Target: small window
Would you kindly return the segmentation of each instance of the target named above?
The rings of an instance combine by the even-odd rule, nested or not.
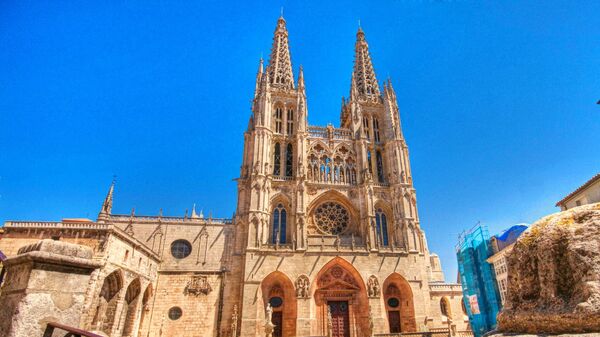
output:
[[[576,206],[581,206],[581,200],[577,200],[576,202]]]
[[[182,239],[174,241],[171,245],[171,252],[173,256],[174,257],[178,259],[182,259],[190,255],[192,249],[191,244],[187,241]]]
[[[129,253],[129,250],[126,250],[125,253],[123,260],[125,263],[128,259]]]
[[[389,307],[393,308],[397,308],[399,305],[400,304],[398,299],[396,298],[389,298],[387,302]]]
[[[168,315],[171,320],[177,320],[182,316],[182,312],[181,308],[177,307],[171,307],[169,310]]]
[[[283,299],[280,297],[272,297],[269,301],[269,302],[271,305],[271,307],[276,308],[280,307],[283,303]]]

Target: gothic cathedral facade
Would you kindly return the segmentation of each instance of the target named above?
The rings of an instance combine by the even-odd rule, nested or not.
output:
[[[0,247],[8,256],[17,255],[19,248],[42,238],[58,239],[89,246],[103,266],[92,274],[79,326],[106,336],[250,336],[301,337],[314,336],[361,337],[412,332],[443,331],[465,332],[469,330],[460,284],[445,282],[439,258],[428,250],[427,241],[419,220],[407,145],[403,135],[395,91],[389,79],[381,85],[377,80],[364,32],[358,28],[349,97],[341,100],[340,127],[309,125],[305,83],[302,69],[294,76],[288,43],[286,20],[278,18],[270,58],[266,67],[261,59],[257,75],[251,114],[245,134],[241,171],[237,182],[238,190],[237,211],[232,219],[217,219],[196,214],[195,210],[183,217],[141,216],[134,214],[112,214],[113,183],[97,220],[71,219],[55,222],[8,221],[4,227]]]
[[[328,331],[335,336],[367,336],[373,327],[375,333],[418,331],[441,324],[441,316],[431,313],[432,285],[443,281],[438,258],[429,254],[424,233],[420,226],[411,174],[408,148],[403,136],[395,92],[389,79],[380,90],[364,33],[359,27],[356,37],[354,64],[349,98],[341,100],[340,128],[309,126],[306,91],[302,67],[296,81],[293,74],[285,19],[278,19],[268,66],[264,69],[261,61],[256,81],[252,112],[244,138],[244,154],[238,186],[238,200],[236,216],[236,251],[241,258],[236,269],[240,276],[239,294],[233,297],[241,299],[241,336],[256,336],[264,330],[265,306],[271,305],[275,336],[306,336],[327,335]],[[428,323],[429,318],[440,316],[439,321]]]

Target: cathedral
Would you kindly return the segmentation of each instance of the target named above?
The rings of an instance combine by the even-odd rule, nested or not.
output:
[[[395,91],[390,80],[381,83],[377,81],[364,31],[358,28],[349,96],[341,100],[340,126],[309,126],[306,91],[302,68],[294,75],[288,43],[288,32],[284,17],[277,20],[270,57],[266,66],[260,61],[248,124],[243,136],[243,156],[237,181],[238,193],[236,211],[231,219],[207,217],[193,209],[182,218],[164,215],[112,214],[115,186],[113,181],[96,221],[85,219],[64,219],[58,222],[7,221],[1,233],[0,249],[9,258],[40,246],[39,240],[50,239],[89,247],[93,253],[92,261],[97,264],[81,294],[81,315],[65,317],[63,323],[103,336],[119,337],[200,336],[220,337],[255,336],[294,337],[323,336],[344,337],[397,336],[408,333],[412,336],[431,336],[432,332],[469,337],[470,333],[460,284],[445,282],[439,258],[428,250],[426,236],[420,224],[407,144],[403,135]],[[14,278],[8,268],[1,295],[5,296]],[[0,319],[10,321],[19,311],[0,313]]]

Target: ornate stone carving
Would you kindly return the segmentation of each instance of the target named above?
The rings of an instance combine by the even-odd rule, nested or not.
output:
[[[212,287],[210,285],[206,276],[192,276],[185,287],[184,292],[187,295],[193,295],[197,296],[202,294],[207,295],[212,291]]]
[[[296,296],[299,298],[309,298],[309,283],[310,285],[309,279],[306,275],[302,275],[297,278],[295,286],[296,286]]]
[[[237,305],[238,304],[234,305],[232,317],[231,330],[231,337],[237,337],[237,332],[238,316],[238,312]]]
[[[371,297],[379,297],[380,295],[380,288],[378,280],[375,275],[371,275],[368,280],[367,284],[368,296]]]

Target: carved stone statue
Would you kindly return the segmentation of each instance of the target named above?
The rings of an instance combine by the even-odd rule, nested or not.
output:
[[[272,323],[272,318],[273,310],[270,304],[271,303],[268,303],[266,309],[266,316],[265,314],[266,319],[266,323]]]
[[[264,324],[265,332],[265,336],[268,337],[272,337],[272,334],[274,330],[275,325],[272,322],[272,315],[273,311],[271,306],[269,302],[266,307],[265,322],[265,326]]]
[[[193,295],[197,296],[202,294],[207,295],[212,291],[212,287],[210,285],[206,276],[192,276],[185,287],[184,292],[187,295]]]
[[[367,286],[368,296],[371,297],[378,297],[380,294],[380,287],[377,278],[373,275],[368,279]]]
[[[298,298],[309,298],[309,280],[307,276],[305,275],[300,275],[296,281],[296,294]]]

